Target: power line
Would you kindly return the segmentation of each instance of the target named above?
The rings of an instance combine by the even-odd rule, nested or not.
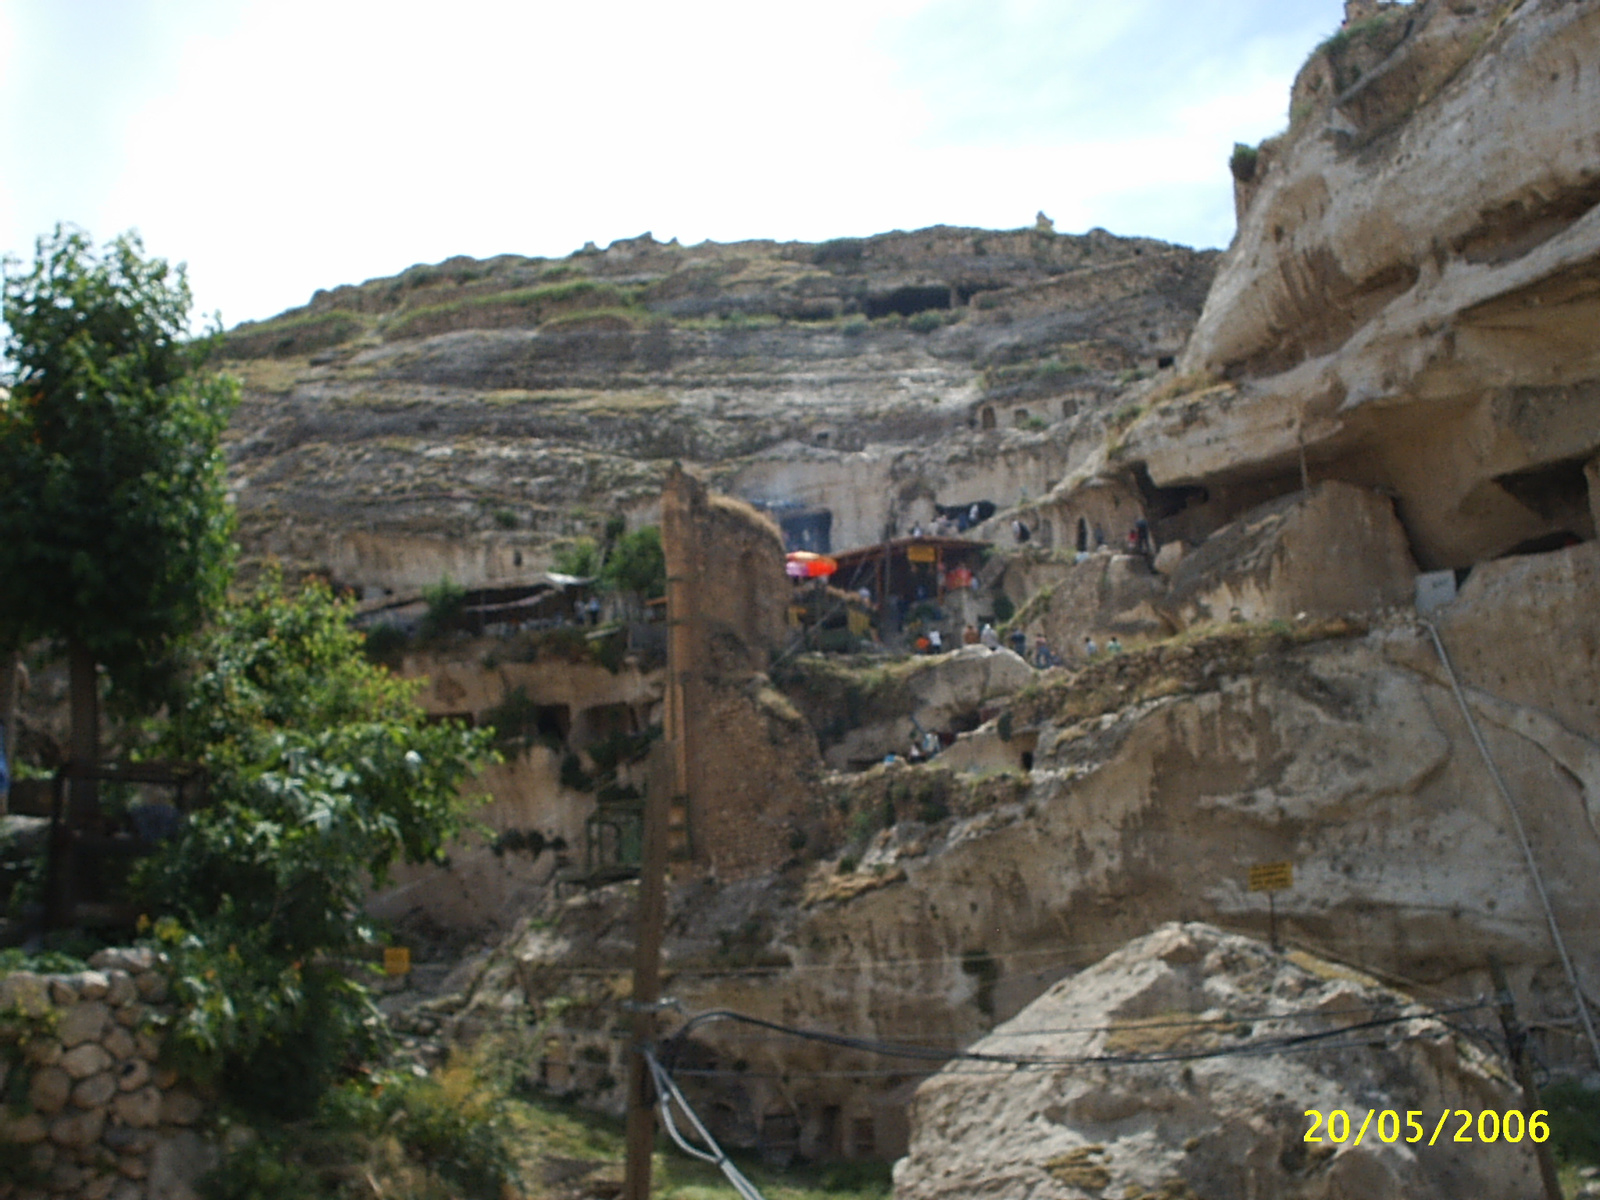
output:
[[[974,1062],[1014,1067],[1035,1066],[1131,1065],[1277,1053],[1299,1047],[1314,1048],[1316,1044],[1356,1032],[1384,1028],[1414,1021],[1436,1019],[1489,1006],[1483,1000],[1446,1009],[1377,1018],[1342,1025],[1332,1029],[1307,1032],[1226,1047],[1161,1052],[1153,1054],[1046,1055],[1005,1054],[884,1041],[796,1027],[728,1010],[709,1010],[690,1019],[667,1042],[673,1051],[699,1026],[716,1021],[733,1021],[792,1038],[885,1057],[946,1063]],[[1365,1042],[1352,1042],[1345,1045],[1358,1046]]]
[[[694,1112],[668,1073],[649,1050],[641,1048],[640,1053],[652,1077],[657,1093],[662,1123],[672,1140],[689,1155],[717,1166],[744,1200],[764,1200],[758,1189],[739,1171]],[[671,1109],[675,1102],[709,1151],[703,1151],[690,1144],[679,1131],[673,1119]]]

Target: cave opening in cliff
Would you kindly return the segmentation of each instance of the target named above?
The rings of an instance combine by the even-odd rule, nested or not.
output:
[[[1086,553],[1089,548],[1089,527],[1086,517],[1078,516],[1077,521],[1075,547],[1079,553]]]
[[[1145,463],[1139,462],[1132,466],[1133,479],[1142,499],[1146,514],[1152,521],[1165,519],[1176,515],[1189,508],[1205,504],[1211,498],[1208,489],[1200,485],[1186,485],[1160,486],[1155,484]]]
[[[907,317],[929,310],[947,310],[951,308],[951,289],[945,285],[908,285],[877,296],[866,296],[862,302],[862,310],[868,318],[880,318],[895,314]]]
[[[1570,458],[1495,477],[1495,483],[1530,512],[1579,540],[1593,540],[1597,534],[1590,505],[1589,488],[1584,458]]]
[[[980,427],[984,430],[992,430],[996,428],[997,422],[995,410],[992,406],[985,405],[980,412]]]

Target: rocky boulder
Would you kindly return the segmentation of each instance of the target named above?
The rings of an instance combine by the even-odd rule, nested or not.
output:
[[[1281,954],[1253,940],[1198,923],[1162,926],[1052,989],[970,1049],[977,1053],[1040,1060],[1040,1066],[1011,1068],[978,1062],[957,1062],[919,1086],[913,1105],[911,1152],[895,1166],[896,1200],[967,1197],[1110,1196],[1154,1200],[1257,1198],[1420,1200],[1535,1194],[1538,1176],[1530,1142],[1407,1144],[1404,1114],[1419,1109],[1429,1131],[1445,1109],[1502,1113],[1517,1108],[1516,1094],[1497,1063],[1423,1006],[1369,978],[1302,953]],[[1338,1109],[1351,1123],[1340,1142],[1329,1133],[1325,1115]],[[1398,1112],[1399,1127],[1374,1121],[1355,1144],[1369,1113]],[[1318,1141],[1308,1142],[1308,1108],[1325,1114]]]

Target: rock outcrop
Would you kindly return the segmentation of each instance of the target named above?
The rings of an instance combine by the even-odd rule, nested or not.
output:
[[[1525,1133],[1516,1143],[1412,1145],[1405,1114],[1416,1110],[1430,1132],[1443,1112],[1493,1113],[1496,1138],[1505,1112],[1525,1131],[1518,1093],[1495,1062],[1415,999],[1307,954],[1279,954],[1261,943],[1199,923],[1165,925],[1055,987],[969,1048],[973,1054],[1038,1060],[1032,1068],[972,1061],[954,1063],[916,1089],[910,1151],[895,1167],[895,1200],[1114,1196],[1137,1200],[1194,1200],[1246,1196],[1263,1200],[1456,1200],[1459,1196],[1531,1196],[1539,1186],[1533,1148]],[[1393,1113],[1392,1124],[1371,1128],[1368,1113]],[[1305,1109],[1324,1114],[1314,1128]]]
[[[1220,523],[1231,518],[1225,490],[1251,486],[1291,491],[1302,464],[1312,477],[1387,489],[1396,495],[1414,555],[1422,568],[1463,567],[1517,548],[1596,536],[1584,471],[1600,449],[1600,354],[1589,336],[1600,309],[1600,4],[1546,0],[1471,5],[1430,0],[1391,7],[1318,48],[1296,81],[1290,131],[1262,146],[1243,194],[1241,223],[1172,384],[1153,394],[1118,451],[1120,462],[1141,464],[1156,488],[1207,487]]]

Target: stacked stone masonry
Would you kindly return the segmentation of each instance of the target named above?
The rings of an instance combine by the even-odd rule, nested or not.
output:
[[[210,1158],[208,1146],[194,1129],[205,1107],[199,1095],[160,1063],[162,1017],[168,1015],[168,979],[162,957],[149,949],[107,949],[93,956],[90,970],[69,974],[9,973],[0,978],[0,1013],[32,1033],[14,1047],[0,1047],[0,1093],[26,1097],[23,1104],[0,1108],[0,1140],[21,1149],[22,1179],[0,1178],[0,1200],[44,1200],[52,1196],[90,1200],[186,1200],[194,1195],[191,1183]]]

